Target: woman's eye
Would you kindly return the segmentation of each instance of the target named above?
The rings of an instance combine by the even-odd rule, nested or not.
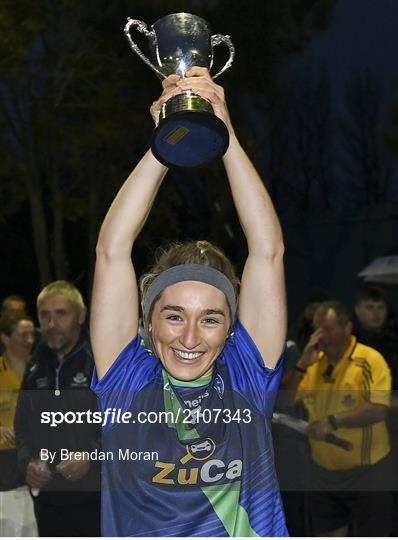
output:
[[[219,321],[214,319],[208,318],[209,319],[204,319],[203,323],[204,322],[206,324],[214,325],[215,324],[219,324]]]
[[[182,318],[178,315],[170,315],[166,317],[167,320],[178,321],[182,320],[180,319]]]

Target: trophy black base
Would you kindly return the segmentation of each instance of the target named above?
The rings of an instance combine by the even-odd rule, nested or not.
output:
[[[202,167],[207,165],[225,153],[229,144],[229,134],[225,123],[212,113],[204,111],[191,111],[175,112],[161,119],[154,132],[152,144],[152,152],[159,161],[170,168],[183,168]]]

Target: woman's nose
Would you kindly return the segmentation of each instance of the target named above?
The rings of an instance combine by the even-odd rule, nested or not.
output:
[[[180,339],[181,344],[187,349],[193,349],[199,345],[201,340],[197,327],[193,324],[190,324],[185,327]]]

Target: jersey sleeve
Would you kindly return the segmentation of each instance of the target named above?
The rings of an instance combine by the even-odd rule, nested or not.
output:
[[[369,402],[385,405],[389,407],[391,404],[391,375],[389,367],[381,354],[374,350],[371,360],[370,359],[371,372],[368,377],[364,377],[366,386],[365,390],[369,390]]]
[[[99,403],[99,408],[102,413],[107,409],[115,408],[122,413],[126,411],[130,408],[136,393],[149,383],[153,381],[160,368],[160,362],[153,354],[144,347],[141,336],[137,336],[134,340],[127,345],[103,377],[99,381],[96,370],[94,369],[91,385],[91,389],[97,394]]]
[[[276,396],[279,386],[283,370],[283,352],[274,369],[266,367],[264,360],[252,338],[239,320],[237,320],[234,325],[233,332],[226,344],[223,351],[223,358],[228,369],[231,379],[232,389],[240,394],[253,406],[261,413],[270,418],[274,408]]]

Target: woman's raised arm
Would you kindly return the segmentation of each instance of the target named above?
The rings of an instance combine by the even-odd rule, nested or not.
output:
[[[123,348],[138,334],[139,304],[137,283],[131,257],[133,244],[144,224],[167,169],[156,160],[149,150],[122,186],[111,206],[101,227],[96,250],[96,260],[91,307],[90,330],[91,339],[98,376],[100,378],[105,374]]]
[[[90,335],[99,379],[105,374],[123,348],[137,335],[139,318],[139,299],[137,283],[131,257],[133,245],[147,218],[167,169],[155,159],[151,151],[148,151],[129,176],[117,194],[105,218],[100,231],[96,251],[96,260],[91,308]],[[166,100],[181,91],[174,83],[180,77],[172,75],[163,82],[164,91],[159,100],[154,102],[151,108],[151,113],[156,123],[162,105]]]
[[[242,277],[239,304],[239,317],[261,352],[267,367],[274,368],[283,349],[286,337],[286,306],[283,259],[284,248],[281,228],[271,200],[261,180],[252,164],[234,136],[232,136],[229,148],[224,158],[224,163],[228,176],[235,205],[248,245],[248,255]]]
[[[215,114],[221,118],[228,127],[230,138],[229,148],[223,158],[235,205],[248,245],[248,256],[243,272],[239,302],[239,318],[250,334],[262,354],[267,367],[274,367],[283,349],[286,332],[286,307],[283,262],[284,247],[280,224],[271,200],[263,183],[251,162],[237,140],[226,106],[223,89],[212,81],[206,69],[195,67],[188,72],[189,77],[176,83],[181,88],[185,90],[190,89],[209,100],[213,107]]]

